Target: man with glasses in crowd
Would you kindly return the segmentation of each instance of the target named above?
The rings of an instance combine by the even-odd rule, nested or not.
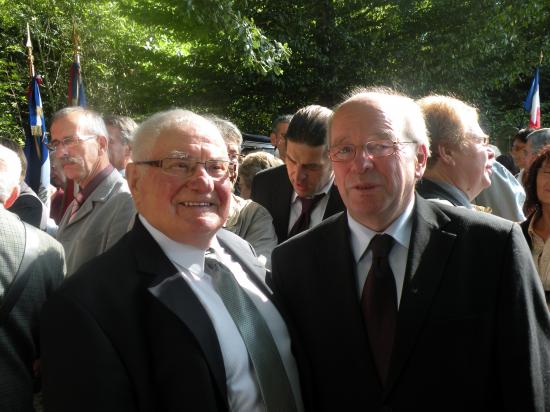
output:
[[[426,170],[423,177],[417,184],[417,191],[423,198],[472,209],[475,206],[471,203],[483,190],[491,185],[492,169],[495,155],[492,149],[488,146],[489,138],[483,131],[478,122],[478,113],[476,109],[457,99],[451,97],[434,95],[420,99],[418,103],[423,111],[430,139],[431,155],[427,162]]]
[[[357,410],[398,411],[549,411],[550,404],[550,320],[541,285],[521,230],[517,224],[486,214],[428,201],[415,194],[415,184],[424,172],[429,152],[428,136],[420,107],[411,99],[386,89],[358,90],[337,107],[331,121],[329,150],[337,185],[347,210],[326,220],[316,227],[275,248],[272,257],[272,287],[276,298],[284,302],[300,374],[306,409],[313,411]]]
[[[102,253],[118,241],[127,230],[135,212],[130,192],[126,181],[110,163],[108,153],[108,133],[104,122],[100,115],[92,111],[79,107],[69,107],[55,113],[51,124],[49,148],[53,161],[61,167],[66,177],[75,181],[79,188],[74,200],[65,212],[60,222],[56,237],[61,242],[65,249],[68,274],[72,274],[85,262]]]
[[[41,334],[43,369],[43,388],[46,411],[67,412],[177,411],[279,411],[298,412],[303,411],[297,373],[286,327],[277,309],[270,299],[272,293],[262,281],[266,273],[247,242],[222,227],[228,215],[231,192],[230,175],[232,168],[225,142],[213,123],[191,112],[176,109],[159,113],[142,123],[135,134],[132,163],[127,165],[127,177],[139,214],[132,229],[111,249],[81,268],[49,301],[43,312]]]
[[[131,161],[133,132],[137,128],[137,124],[132,118],[125,116],[114,115],[104,116],[104,121],[106,125],[108,133],[108,151],[110,163],[117,169],[122,176],[125,176],[125,171],[127,164]]]

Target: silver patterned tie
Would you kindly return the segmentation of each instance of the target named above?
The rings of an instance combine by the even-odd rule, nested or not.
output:
[[[211,275],[214,286],[235,323],[241,335],[256,373],[261,393],[268,412],[292,412],[297,410],[296,404],[286,372],[278,350],[266,322],[250,298],[238,284],[230,270],[213,256],[213,250],[209,249],[205,256],[205,271]]]

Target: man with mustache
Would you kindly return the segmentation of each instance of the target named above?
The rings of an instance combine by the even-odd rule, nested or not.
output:
[[[110,164],[108,153],[108,134],[104,121],[98,113],[79,107],[69,107],[55,113],[51,124],[49,148],[51,154],[62,168],[66,178],[75,180],[80,190],[61,218],[56,238],[61,242],[65,249],[68,274],[72,274],[85,262],[102,253],[118,241],[127,230],[135,210],[127,183],[117,170]]]
[[[423,198],[473,209],[472,201],[485,189],[491,185],[492,166],[496,155],[489,146],[489,138],[483,131],[478,122],[478,113],[476,109],[455,98],[444,96],[433,95],[422,98],[418,102],[424,113],[426,124],[430,138],[431,152],[423,178],[417,184],[417,191]]]
[[[272,290],[284,305],[300,373],[306,409],[310,411],[549,411],[550,405],[550,320],[541,284],[521,230],[517,224],[488,214],[428,201],[415,194],[415,184],[424,172],[429,152],[428,136],[420,107],[411,99],[387,89],[357,90],[336,108],[330,124],[329,149],[337,186],[347,210],[277,247],[272,254]]]

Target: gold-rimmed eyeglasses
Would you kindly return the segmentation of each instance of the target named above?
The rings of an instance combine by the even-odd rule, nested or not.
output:
[[[355,158],[358,150],[364,150],[370,158],[378,158],[393,155],[401,144],[416,144],[416,142],[406,141],[400,141],[396,142],[388,139],[381,139],[379,140],[373,140],[361,145],[347,144],[343,144],[332,146],[329,150],[329,158],[334,162],[344,162],[353,161]]]
[[[137,165],[146,165],[160,168],[162,172],[168,175],[183,178],[187,178],[193,175],[198,165],[203,165],[208,175],[215,179],[220,179],[228,176],[229,172],[236,166],[228,160],[222,159],[212,159],[204,161],[200,161],[196,159],[188,157],[168,157],[160,160],[140,161],[133,162]]]

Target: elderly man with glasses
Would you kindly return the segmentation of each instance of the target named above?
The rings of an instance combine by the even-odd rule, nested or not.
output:
[[[108,154],[108,133],[104,122],[100,115],[92,111],[79,107],[70,107],[61,110],[54,114],[50,130],[51,138],[48,144],[52,159],[60,167],[67,178],[74,180],[79,189],[72,204],[68,206],[60,222],[56,237],[61,242],[65,249],[68,274],[72,274],[83,264],[92,258],[102,253],[118,241],[127,230],[135,212],[130,192],[127,183],[117,170],[110,164]]]
[[[258,261],[248,243],[236,235],[222,228],[230,208],[232,164],[224,141],[213,123],[189,111],[176,109],[159,113],[142,123],[135,133],[132,162],[127,167],[127,177],[139,214],[131,231],[107,252],[91,261],[69,280],[49,302],[43,312],[42,335],[43,390],[46,409],[58,412],[117,411],[278,411],[299,412],[303,410],[297,372],[285,323],[271,299],[272,292],[263,282],[265,269]]]
[[[423,110],[430,139],[432,155],[427,162],[426,172],[417,185],[417,190],[420,195],[427,199],[472,209],[474,206],[471,202],[485,189],[491,185],[491,178],[495,154],[488,144],[490,139],[483,131],[478,122],[478,113],[476,109],[455,98],[444,96],[433,95],[421,99],[417,102]]]
[[[273,252],[271,285],[277,299],[284,303],[301,379],[306,409],[312,411],[550,411],[550,320],[541,285],[521,230],[517,224],[490,215],[425,200],[415,194],[415,184],[424,172],[429,152],[426,128],[420,107],[411,99],[386,89],[356,91],[336,108],[330,122],[329,153],[337,186],[347,211],[333,216],[311,229],[278,246]]]

